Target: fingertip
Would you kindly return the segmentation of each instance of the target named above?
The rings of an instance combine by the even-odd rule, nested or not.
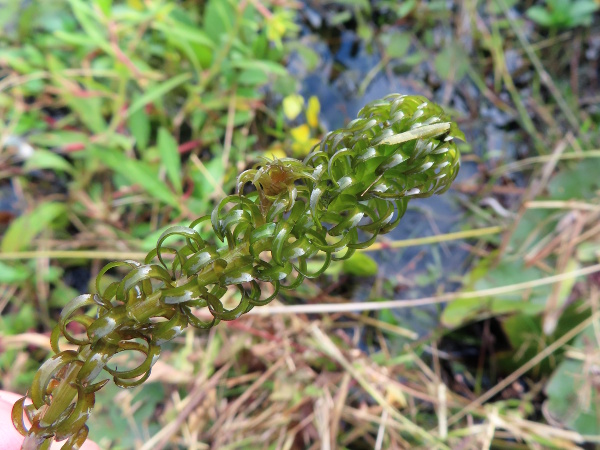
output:
[[[14,402],[21,398],[20,395],[4,391],[0,391],[0,441],[2,444],[2,448],[8,450],[20,450],[24,438],[13,426],[11,414]]]

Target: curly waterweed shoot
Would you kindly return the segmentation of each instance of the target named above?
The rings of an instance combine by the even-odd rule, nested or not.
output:
[[[160,354],[162,345],[176,337],[188,326],[207,329],[224,320],[234,320],[255,307],[268,304],[280,291],[297,288],[304,279],[318,276],[326,270],[332,260],[349,258],[355,250],[370,246],[378,235],[392,230],[403,216],[410,198],[425,197],[446,191],[459,170],[459,153],[453,139],[465,137],[439,106],[422,97],[395,94],[369,104],[344,128],[329,133],[303,161],[287,158],[264,162],[238,176],[238,194],[224,198],[210,215],[195,220],[188,227],[176,226],[165,231],[143,263],[132,261],[113,262],[105,266],[96,277],[96,294],[81,295],[67,304],[51,337],[52,350],[57,354],[39,368],[29,392],[33,404],[27,406],[23,398],[13,407],[13,421],[17,429],[26,436],[24,448],[48,448],[52,440],[66,440],[63,449],[79,448],[89,434],[86,422],[93,409],[95,395],[110,379],[97,380],[104,372],[120,387],[132,387],[144,383]],[[121,352],[138,352],[145,356],[143,362],[135,368],[119,370],[108,363]],[[127,273],[120,281],[104,286],[103,277],[113,268],[127,269]],[[239,290],[239,304],[228,310],[222,300],[231,286]],[[61,351],[58,344],[61,337],[79,349]],[[316,259],[323,262],[320,268],[310,272],[308,261]],[[86,331],[75,335],[69,325],[73,321]],[[246,194],[246,184],[252,184],[256,189]],[[200,313],[202,309],[210,311],[210,320]],[[164,254],[173,255],[172,263],[165,261]],[[24,416],[32,425],[25,427]]]

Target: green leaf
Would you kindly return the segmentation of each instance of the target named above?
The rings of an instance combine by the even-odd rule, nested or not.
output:
[[[597,177],[600,170],[600,160],[596,159],[592,159],[580,162],[568,169],[562,168],[557,175],[553,177],[548,186],[549,193],[552,199],[557,200],[584,199],[591,200],[596,196],[596,192],[600,187],[600,179]]]
[[[344,272],[351,275],[367,277],[376,275],[378,272],[378,266],[375,260],[363,253],[355,252],[350,258],[343,260],[343,264],[342,268]]]
[[[115,150],[109,149],[92,148],[90,152],[111,169],[125,178],[133,184],[138,184],[144,188],[152,197],[177,208],[180,207],[178,199],[158,177],[157,172],[144,162],[128,158],[120,152]]]
[[[346,9],[332,15],[328,20],[328,25],[332,27],[336,27],[341,25],[351,20],[352,19],[352,15],[351,11]]]
[[[32,211],[23,215],[12,221],[9,227],[5,233],[0,247],[3,252],[12,252],[21,251],[29,247],[33,239],[40,233],[49,227],[54,220],[59,216],[66,213],[66,209],[65,205],[61,203],[47,202],[39,205]]]
[[[71,173],[73,168],[63,157],[51,151],[42,149],[37,149],[31,158],[27,159],[24,165],[24,170],[28,172],[41,169],[49,169],[57,171],[63,171]]]
[[[21,264],[11,265],[6,264],[0,260],[0,283],[14,284],[25,280],[31,277],[30,270],[25,266]]]
[[[416,6],[416,0],[405,0],[398,5],[396,9],[396,13],[400,19],[408,15]]]
[[[502,328],[511,348],[497,354],[499,366],[503,372],[508,374],[517,369],[541,352],[544,348],[550,345],[584,320],[589,317],[589,312],[582,309],[580,303],[574,303],[563,311],[555,328],[549,335],[544,332],[544,319],[539,315],[517,314],[500,319]],[[547,374],[556,368],[556,359],[545,359],[535,367],[535,371]],[[564,347],[557,350],[554,355],[560,360]],[[536,339],[531,338],[536,335]]]
[[[591,242],[585,241],[577,246],[577,259],[582,262],[586,262],[591,263],[596,262],[600,262],[600,243],[596,242]]]
[[[136,145],[139,150],[145,150],[148,146],[151,130],[150,121],[144,109],[145,108],[140,108],[128,116],[128,127],[136,142]]]
[[[404,57],[402,61],[404,65],[411,66],[415,66],[419,64],[427,58],[425,54],[418,52],[414,52]]]
[[[439,76],[444,79],[447,80],[451,78],[457,81],[463,78],[467,71],[469,62],[463,49],[456,44],[452,44],[447,46],[435,56],[434,62],[434,66]]]
[[[388,57],[393,58],[400,58],[404,56],[407,52],[410,47],[411,41],[411,36],[409,33],[393,31],[394,32],[387,33],[381,37],[382,42],[386,48],[385,50]]]
[[[593,13],[597,11],[600,7],[599,3],[592,1],[575,1],[570,7],[570,15],[575,18],[578,18],[582,23],[587,22],[591,23]]]
[[[228,33],[233,27],[235,16],[233,8],[228,0],[210,0],[206,3],[203,24],[203,28],[209,36],[216,44],[220,44],[222,38],[228,35]]]
[[[544,403],[551,417],[580,434],[593,434],[597,433],[600,418],[599,397],[598,390],[594,388],[596,374],[585,359],[567,359],[561,363],[550,379],[545,388],[545,393],[549,399]],[[574,352],[580,353],[584,356],[598,354],[598,345],[593,325],[589,325],[578,337],[573,344]]]
[[[29,142],[34,145],[48,147],[61,147],[69,144],[80,143],[87,143],[88,139],[88,134],[79,132],[56,130],[51,132],[38,134],[33,134],[27,138]]]
[[[181,222],[179,223],[171,223],[160,228],[156,230],[150,231],[146,231],[143,239],[140,243],[140,246],[143,251],[149,251],[156,248],[156,244],[161,235],[168,229],[177,226],[185,226],[189,225],[189,222]]]
[[[132,103],[127,112],[128,117],[151,102],[153,102],[159,99],[165,94],[191,78],[191,73],[182,73],[148,89],[145,93]]]
[[[2,329],[4,335],[13,335],[25,332],[36,326],[36,318],[39,312],[35,311],[31,304],[24,304],[19,307],[18,313],[8,315],[5,317],[0,318],[0,329]]]
[[[102,115],[102,105],[101,98],[97,97],[84,98],[71,95],[65,92],[64,99],[72,110],[76,113],[79,118],[93,133],[98,134],[102,132],[106,129],[106,123]]]
[[[110,17],[112,6],[113,1],[111,0],[95,0],[95,2],[106,17]]]
[[[267,73],[284,76],[288,74],[287,70],[281,65],[277,63],[271,61],[265,60],[260,60],[238,59],[230,62],[231,66],[235,68],[244,69],[259,69]]]
[[[544,8],[540,6],[533,6],[526,11],[526,16],[538,24],[544,26],[548,27],[554,25],[553,19],[550,13]]]
[[[225,168],[223,164],[222,158],[218,157],[217,158],[213,158],[203,163],[211,178],[207,177],[199,169],[193,171],[195,184],[200,191],[203,197],[207,197],[212,192],[216,189],[213,183],[221,184],[225,173]]]
[[[466,322],[474,320],[480,316],[499,315],[510,313],[537,314],[544,310],[546,302],[551,290],[551,286],[540,286],[524,292],[515,292],[492,296],[472,298],[474,297],[459,298],[449,303],[442,314],[441,321],[446,327],[456,327]],[[474,290],[483,290],[501,286],[522,283],[538,279],[544,275],[538,267],[526,267],[524,261],[502,261],[492,268],[493,256],[479,262],[469,275],[470,279],[465,283],[465,289],[469,291]]]
[[[54,33],[55,37],[71,45],[79,47],[92,47],[96,46],[96,42],[84,33],[82,32],[68,32],[63,30],[59,30]]]
[[[181,161],[176,141],[166,128],[160,127],[158,134],[158,143],[157,143],[162,162],[165,166],[169,180],[170,180],[177,193],[181,195],[182,191],[181,165]]]
[[[109,54],[114,53],[106,37],[106,32],[105,28],[100,26],[100,23],[94,20],[94,13],[89,4],[87,4],[80,0],[68,0],[72,8],[74,14],[87,36],[93,40],[95,44]]]
[[[268,81],[268,75],[261,70],[257,69],[244,69],[240,74],[238,78],[238,82],[240,86],[260,86],[266,84]]]
[[[176,20],[175,19],[171,25],[163,22],[157,22],[152,25],[152,27],[163,32],[169,36],[189,42],[203,45],[212,49],[216,46],[214,43],[205,32],[198,28],[193,27]]]
[[[560,9],[555,8],[552,12],[555,27],[556,26],[560,26],[568,28],[583,25],[588,26],[592,24],[594,11],[595,12],[600,6],[593,1],[580,0],[573,2],[561,2]]]

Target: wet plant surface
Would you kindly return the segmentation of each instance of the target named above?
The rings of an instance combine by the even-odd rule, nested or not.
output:
[[[235,178],[264,155],[304,158],[327,131],[346,125],[364,104],[394,92],[422,95],[443,106],[465,133],[459,177],[443,196],[413,200],[398,227],[347,261],[334,262],[324,275],[278,297],[285,305],[301,305],[294,314],[249,315],[202,333],[188,332],[167,345],[148,382],[129,392],[110,387],[97,396],[96,415],[90,420],[91,436],[105,448],[314,448],[328,440],[332,448],[590,448],[599,441],[595,368],[598,362],[599,178],[600,31],[595,2],[532,1],[414,2],[351,0],[337,1],[71,1],[47,3],[28,1],[0,2],[0,217],[1,347],[2,388],[25,393],[39,364],[48,358],[49,335],[65,304],[80,293],[95,291],[90,283],[107,260],[142,259],[168,225],[183,225],[212,210],[216,202],[235,191]],[[348,311],[348,302],[384,309],[372,312]]]

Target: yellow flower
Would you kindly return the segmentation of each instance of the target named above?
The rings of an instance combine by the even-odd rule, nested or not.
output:
[[[294,155],[299,156],[306,156],[315,145],[321,141],[316,138],[310,136],[310,129],[307,124],[303,124],[290,130],[291,135],[293,140],[292,148]]]
[[[316,96],[311,96],[308,102],[308,105],[306,113],[307,122],[310,127],[315,128],[319,125],[318,117],[320,112],[320,102]]]

